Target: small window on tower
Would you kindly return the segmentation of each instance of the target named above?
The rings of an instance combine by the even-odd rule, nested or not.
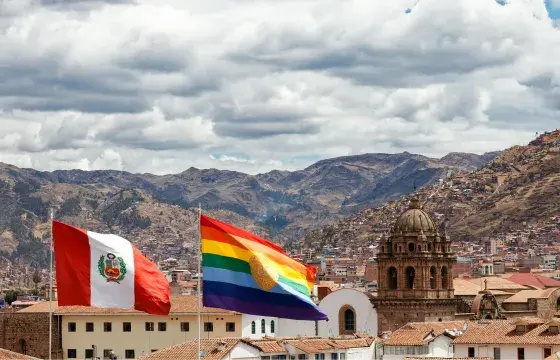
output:
[[[414,243],[410,243],[409,242],[408,247],[409,252],[414,252],[415,248],[415,244]]]

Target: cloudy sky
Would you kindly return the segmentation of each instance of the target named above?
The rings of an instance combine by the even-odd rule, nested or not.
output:
[[[483,153],[530,141],[536,133],[560,127],[560,27],[560,0],[226,0],[0,0],[0,161],[40,169],[120,169],[133,172],[172,173],[194,167],[230,169],[252,173],[305,167],[318,159],[369,152],[410,152],[439,157],[451,151]]]

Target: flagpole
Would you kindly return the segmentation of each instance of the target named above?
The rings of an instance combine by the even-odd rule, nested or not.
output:
[[[197,253],[198,265],[198,271],[197,269],[198,274],[197,295],[197,320],[198,324],[197,329],[198,329],[197,334],[198,360],[202,359],[201,358],[201,308],[202,304],[201,299],[201,254],[202,241],[201,232],[201,225],[200,227],[201,219],[201,205],[199,202],[198,213],[198,222],[199,226],[198,235],[198,240],[199,240]]]
[[[48,359],[51,360],[52,358],[52,312],[53,290],[53,231],[53,224],[54,212],[52,207],[50,210],[51,232],[50,239],[50,256],[49,279],[49,350]]]

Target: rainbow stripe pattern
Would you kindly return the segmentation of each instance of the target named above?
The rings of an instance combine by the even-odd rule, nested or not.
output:
[[[202,243],[203,269],[203,306],[226,309],[248,314],[303,320],[326,320],[327,316],[312,300],[310,296],[316,276],[315,268],[302,264],[286,255],[281,247],[256,235],[203,215],[200,220],[200,227]]]

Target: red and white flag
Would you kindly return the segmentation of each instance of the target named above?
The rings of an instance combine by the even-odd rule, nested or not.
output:
[[[170,289],[168,280],[155,264],[149,260],[135,247],[127,240],[119,236],[111,234],[101,234],[73,227],[53,220],[53,237],[56,272],[58,306],[78,305],[105,308],[131,308],[151,314],[164,315],[170,314]]]

